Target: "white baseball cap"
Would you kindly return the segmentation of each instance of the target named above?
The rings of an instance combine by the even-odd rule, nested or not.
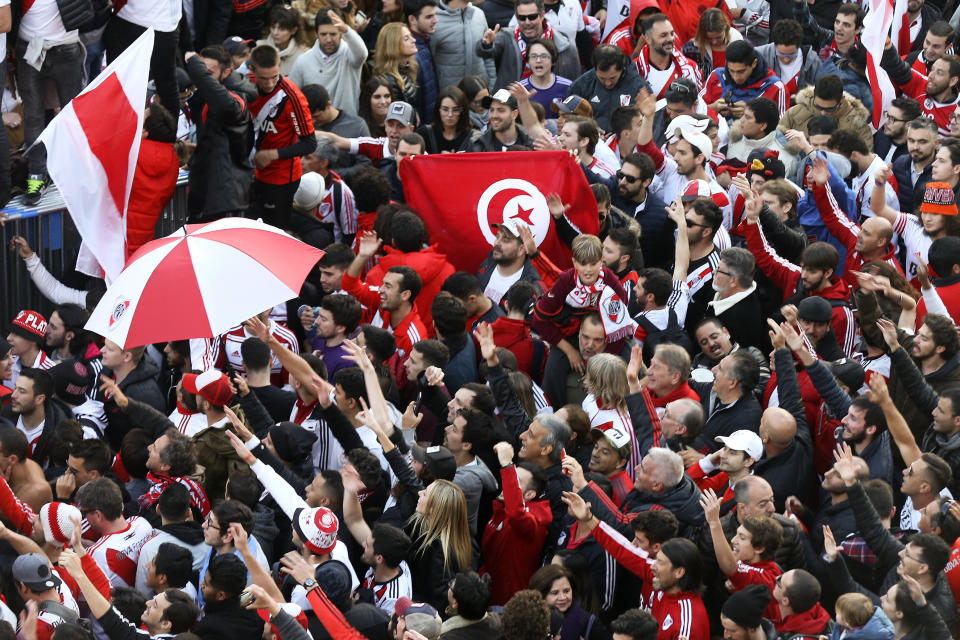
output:
[[[721,443],[729,449],[736,451],[743,451],[751,458],[758,460],[762,458],[764,450],[762,441],[757,433],[749,430],[737,430],[729,436],[717,436],[714,440]]]

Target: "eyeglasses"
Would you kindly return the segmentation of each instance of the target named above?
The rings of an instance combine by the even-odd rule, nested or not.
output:
[[[694,91],[690,87],[682,83],[674,81],[670,84],[668,88],[669,91],[684,94],[692,93]]]
[[[732,277],[732,274],[728,271],[723,270],[719,268],[715,268],[713,272],[718,273],[724,275],[728,277]]]
[[[827,113],[832,113],[836,111],[840,105],[839,103],[831,107],[827,107],[814,103],[814,108],[820,111]]]
[[[626,180],[628,184],[633,184],[640,180],[640,177],[637,177],[625,174],[621,171],[617,171],[616,176],[618,180]]]
[[[221,531],[221,527],[212,524],[211,519],[211,514],[208,514],[203,523],[203,526],[209,528],[219,531]]]
[[[883,114],[886,118],[888,120],[895,123],[898,122],[908,122],[908,119],[898,118],[891,115],[888,111],[884,111]]]
[[[518,22],[532,22],[539,21],[541,18],[539,13],[535,14],[518,14],[516,15]]]
[[[545,54],[530,54],[528,57],[529,60],[536,61],[542,60],[544,61],[552,59],[550,54],[543,53]]]

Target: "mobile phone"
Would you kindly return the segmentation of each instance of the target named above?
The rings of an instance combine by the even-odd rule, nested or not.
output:
[[[245,591],[240,594],[239,602],[243,608],[251,604],[255,601],[255,595],[251,592]]]
[[[362,24],[367,21],[367,17],[365,13],[361,10],[357,10],[355,17],[355,24]]]

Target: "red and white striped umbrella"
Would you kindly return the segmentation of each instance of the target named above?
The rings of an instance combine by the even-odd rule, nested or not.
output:
[[[172,340],[219,336],[245,320],[298,295],[305,278],[324,252],[294,238],[277,228],[257,221],[239,218],[227,218],[205,224],[187,225],[169,236],[148,242],[132,255],[120,275],[110,286],[85,326],[124,348]]]

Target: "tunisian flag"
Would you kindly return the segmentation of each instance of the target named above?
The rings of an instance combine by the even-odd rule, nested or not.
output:
[[[570,250],[558,237],[547,203],[547,196],[556,193],[569,208],[566,215],[572,226],[581,233],[597,234],[599,221],[596,201],[579,164],[565,151],[530,151],[424,155],[406,158],[400,162],[399,171],[408,205],[420,214],[425,222],[431,238],[457,269],[473,273],[486,258],[498,232],[493,226],[510,217],[529,226],[540,249],[560,268],[571,267]]]
[[[46,145],[48,171],[59,190],[83,241],[77,268],[91,275],[104,276],[108,283],[112,282],[124,267],[126,255],[126,213],[140,145],[151,55],[153,50],[154,32],[149,28],[60,112],[37,139]]]

